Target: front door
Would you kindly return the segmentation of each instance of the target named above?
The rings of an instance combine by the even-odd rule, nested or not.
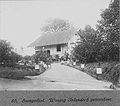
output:
[[[47,55],[51,56],[50,55],[50,50],[47,50]]]

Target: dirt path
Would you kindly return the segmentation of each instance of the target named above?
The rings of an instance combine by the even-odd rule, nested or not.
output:
[[[58,63],[54,63],[56,64],[52,64],[52,67],[42,74],[38,76],[32,77],[30,78],[32,79],[16,80],[4,79],[0,78],[0,89],[3,90],[110,90],[109,87],[110,83],[101,81],[99,81],[90,76],[85,73],[67,66],[61,65]]]

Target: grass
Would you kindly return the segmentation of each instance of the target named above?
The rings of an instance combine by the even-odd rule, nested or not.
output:
[[[110,81],[110,83],[112,79],[111,78],[113,71],[116,65],[116,64],[120,64],[117,62],[102,62],[100,66],[102,69],[102,75],[99,76],[99,78],[96,72],[96,68],[99,67],[98,64],[99,63],[92,63],[86,64],[85,68],[85,72],[96,78],[100,80]],[[116,69],[116,71],[117,71],[117,70]]]
[[[102,70],[102,75],[98,76],[96,72],[96,68],[99,67],[98,63],[90,63],[86,64],[84,69],[81,69],[80,64],[81,63],[77,63],[76,67],[75,65],[74,68],[75,68],[81,71],[83,71],[88,74],[97,79],[100,80],[108,81],[114,83],[114,80],[118,81],[117,80],[119,79],[114,79],[117,77],[115,76],[114,77],[114,72],[118,73],[116,75],[119,74],[120,76],[120,63],[118,62],[101,62],[100,68],[101,66]],[[72,65],[68,65],[68,66],[73,67],[73,66]]]
[[[27,66],[29,67],[25,66],[21,66],[17,67],[19,66],[12,68],[14,67],[6,67],[0,66],[0,76],[1,78],[16,79],[22,79],[26,77],[27,76],[34,76],[42,74],[44,71],[45,73],[45,68],[42,66],[41,65],[40,70],[35,70],[34,67],[31,67]]]

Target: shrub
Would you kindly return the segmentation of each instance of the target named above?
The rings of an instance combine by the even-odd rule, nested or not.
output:
[[[42,74],[44,71],[45,73],[45,68],[42,66],[40,66],[40,70],[35,70],[34,66],[22,66],[16,65],[15,67],[11,67],[1,66],[0,69],[0,77],[5,78],[15,79],[19,79],[23,78],[27,76],[34,76]]]
[[[119,78],[120,74],[120,63],[116,64],[109,64],[109,66],[105,68],[103,75],[102,75],[104,79],[111,82],[115,85],[118,83],[119,83],[120,76]]]
[[[120,63],[116,62],[103,62],[102,64],[101,62],[101,67],[103,72],[100,78],[102,80],[108,81],[114,83],[112,84],[117,84],[119,81],[120,76],[119,78],[120,74]],[[96,69],[98,67],[98,63],[88,63],[90,64],[86,64],[85,71],[92,76],[95,76],[93,77],[97,78]]]

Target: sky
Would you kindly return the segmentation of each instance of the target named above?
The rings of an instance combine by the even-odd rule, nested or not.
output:
[[[87,25],[89,24],[90,25],[94,28],[97,23],[98,20],[100,20],[100,15],[102,11],[103,10],[107,8],[111,0],[24,0],[9,0],[3,1],[1,0],[0,3],[0,39],[3,39],[8,41],[12,43],[11,44],[18,52],[23,54],[24,55],[30,55],[34,53],[34,49],[32,48],[28,48],[27,46],[39,37],[41,33],[40,28],[50,19],[58,18],[67,20],[77,28],[79,29],[82,28],[82,29]],[[22,49],[23,47],[23,53],[22,51],[21,47]]]

